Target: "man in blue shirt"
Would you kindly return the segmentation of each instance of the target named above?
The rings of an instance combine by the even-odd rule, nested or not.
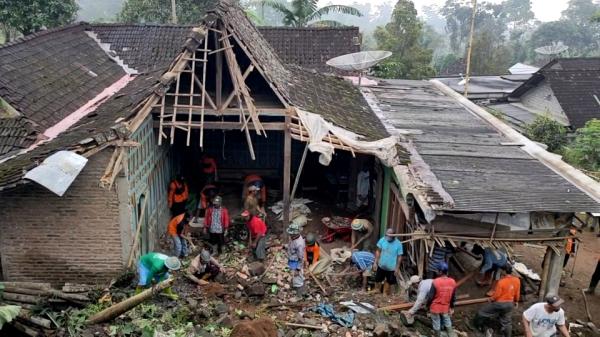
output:
[[[389,295],[390,293],[390,287],[397,284],[396,276],[399,275],[403,252],[403,248],[402,243],[392,236],[394,233],[394,229],[388,228],[385,236],[378,241],[374,264],[373,267],[376,271],[375,281],[376,285],[375,290],[379,292],[383,291],[384,294]],[[381,286],[379,284],[383,282]]]

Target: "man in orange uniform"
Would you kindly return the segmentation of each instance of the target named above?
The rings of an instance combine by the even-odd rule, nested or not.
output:
[[[172,216],[176,216],[185,213],[186,208],[186,204],[189,197],[189,192],[187,183],[182,175],[178,175],[169,185],[168,202],[168,207],[170,208]]]
[[[487,304],[479,309],[473,321],[473,326],[481,332],[486,328],[486,325],[494,321],[499,320],[502,332],[504,337],[512,337],[512,325],[511,320],[513,308],[517,306],[520,298],[520,288],[521,284],[519,278],[512,275],[512,266],[508,263],[503,269],[504,275],[497,283],[493,293],[490,299],[492,302]]]
[[[316,235],[312,232],[307,234],[306,241],[305,251],[304,256],[304,264],[305,269],[309,270],[312,266],[316,265],[319,260],[320,254],[320,246],[316,239]]]
[[[176,216],[171,219],[168,225],[167,232],[171,238],[173,243],[173,256],[178,257],[186,257],[188,254],[187,240],[184,237],[187,226],[189,222],[187,214],[185,212]]]
[[[444,327],[449,337],[450,336],[454,336],[450,315],[452,315],[456,299],[456,281],[452,278],[448,277],[448,265],[444,262],[440,262],[436,268],[438,277],[434,279],[428,296],[428,304],[432,321],[432,326],[436,337],[441,337],[441,328]]]

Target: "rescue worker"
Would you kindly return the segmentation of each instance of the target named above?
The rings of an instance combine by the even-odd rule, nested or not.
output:
[[[249,186],[247,194],[244,200],[244,209],[249,210],[251,214],[260,217],[264,222],[266,218],[266,212],[264,208],[260,203],[258,194],[260,190],[256,185]]]
[[[475,282],[480,286],[491,285],[489,290],[486,294],[489,298],[492,294],[496,283],[499,278],[499,270],[505,266],[508,261],[507,254],[501,250],[490,248],[483,248],[475,243],[472,250],[473,254],[482,256],[482,264],[480,268],[480,279]]]
[[[418,275],[412,275],[409,281],[409,285],[414,291],[415,287],[417,291],[417,296],[415,301],[412,307],[407,311],[402,311],[406,319],[408,324],[414,324],[414,315],[427,303],[427,299],[433,283],[433,279],[426,279],[422,280]]]
[[[598,258],[594,273],[593,273],[589,286],[585,291],[585,292],[590,294],[594,294],[598,283],[600,280],[600,256],[598,256]]]
[[[214,198],[218,195],[219,190],[217,186],[212,184],[206,184],[200,193],[200,200],[199,200],[195,216],[200,217],[205,216],[205,212],[212,203]]]
[[[559,296],[551,295],[546,297],[545,302],[536,303],[523,312],[522,318],[523,330],[526,337],[557,337],[559,330],[563,337],[570,337],[570,334],[566,326],[565,313],[561,306],[565,302]]]
[[[375,257],[375,262],[373,267],[376,271],[375,281],[377,285],[375,289],[378,292],[382,292],[386,295],[390,295],[390,288],[397,284],[397,275],[399,275],[403,252],[403,247],[401,242],[391,235],[395,233],[391,227],[386,230],[386,235],[378,241]]]
[[[186,212],[186,204],[188,200],[189,196],[189,189],[184,177],[182,175],[178,175],[169,185],[168,200],[168,207],[170,208],[172,216],[176,216]]]
[[[229,213],[226,207],[222,207],[222,199],[220,196],[216,196],[213,200],[212,206],[209,206],[205,214],[204,224],[205,224],[204,232],[209,235],[209,241],[212,245],[217,247],[218,254],[222,254],[222,248],[225,242],[225,237],[227,234],[230,223]]]
[[[292,223],[287,227],[287,232],[290,236],[290,241],[287,247],[288,263],[288,267],[292,273],[292,287],[299,295],[303,295],[304,279],[304,275],[303,271],[305,250],[305,239],[301,236],[299,227],[297,223]]]
[[[357,218],[352,221],[351,224],[352,231],[351,238],[351,250],[353,249],[368,250],[368,246],[373,232],[373,225],[369,220]]]
[[[216,160],[212,157],[204,153],[201,157],[200,162],[203,178],[204,185],[213,184],[217,181],[217,167]]]
[[[490,299],[491,302],[481,307],[474,318],[473,323],[474,327],[483,333],[485,328],[490,323],[494,321],[499,321],[501,326],[501,330],[504,337],[512,337],[512,323],[511,321],[513,308],[517,307],[520,297],[520,279],[512,275],[513,270],[511,265],[507,264],[502,270],[504,275],[497,283],[493,293]]]
[[[266,186],[262,178],[258,175],[254,174],[249,174],[251,175],[246,176],[244,180],[243,195],[243,201],[248,194],[250,186],[254,186],[258,189],[256,195],[260,206],[264,208],[266,205],[267,197],[267,193]]]
[[[170,276],[169,271],[178,271],[181,267],[181,262],[177,257],[173,256],[170,257],[164,254],[155,252],[151,252],[142,256],[141,257],[138,263],[138,284],[135,291],[136,295],[140,293],[145,289],[152,285],[153,282],[158,283],[164,281]],[[179,298],[173,291],[171,287],[167,287],[162,293],[175,300]]]
[[[362,286],[363,291],[368,291],[368,277],[372,275],[372,271],[375,260],[375,256],[373,253],[366,251],[358,251],[356,250],[352,252],[351,259],[353,265],[361,272]]]
[[[449,336],[453,336],[454,334],[451,318],[456,300],[456,281],[448,276],[448,266],[444,261],[437,266],[438,276],[432,281],[432,285],[428,297],[428,301],[427,301],[432,322],[433,329],[436,337],[441,337],[441,329],[444,328]]]
[[[304,255],[304,267],[308,269],[314,267],[318,263],[320,255],[320,246],[316,239],[316,235],[312,232],[307,234],[306,241],[306,247]]]
[[[191,262],[187,270],[188,274],[192,276],[201,280],[210,281],[216,278],[223,268],[221,264],[213,257],[211,255],[209,251],[205,249],[203,249],[200,254],[195,257]]]
[[[188,230],[187,226],[189,222],[188,218],[187,213],[183,213],[173,217],[170,221],[168,225],[167,232],[171,238],[173,246],[173,255],[177,257],[186,257],[188,253],[187,241],[184,236]]]
[[[569,228],[569,232],[568,234],[569,238],[566,240],[565,249],[565,254],[563,264],[563,268],[565,268],[571,255],[573,255],[573,256],[577,254],[577,242],[574,237],[575,237],[577,233],[577,229],[574,225]]]
[[[248,247],[250,251],[257,260],[263,261],[266,257],[266,235],[267,229],[266,225],[264,221],[258,217],[252,214],[248,210],[244,210],[241,215],[243,219],[246,223],[249,231],[248,240]]]

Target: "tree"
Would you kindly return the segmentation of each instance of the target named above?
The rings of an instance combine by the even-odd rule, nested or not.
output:
[[[171,1],[163,0],[126,0],[117,20],[124,22],[133,23],[170,23],[172,15],[171,10]],[[212,8],[214,0],[177,0],[176,5],[176,13],[179,24],[196,24],[200,22],[208,9]]]
[[[511,48],[495,37],[489,32],[484,30],[483,32],[476,34],[474,38],[471,62],[471,70],[472,74],[489,75],[505,73],[512,64],[513,60],[512,52]]]
[[[67,24],[73,22],[78,9],[78,7],[74,0],[0,0],[0,25],[2,25],[5,33],[12,31],[25,35],[38,31],[44,28],[51,28]],[[12,38],[9,35],[7,39]]]
[[[417,17],[417,12],[412,1],[408,0],[399,0],[396,4],[392,16],[392,21],[383,27],[378,27],[374,34],[379,49],[389,50],[393,52],[393,56],[374,68],[375,75],[387,78],[397,78],[420,79],[434,75],[434,71],[431,65],[433,51],[422,46],[421,41],[423,34],[423,24]]]
[[[566,128],[557,121],[546,115],[538,115],[533,122],[525,126],[525,134],[532,140],[547,145],[549,152],[557,152],[561,151],[567,140],[566,135]]]
[[[600,171],[600,120],[596,119],[592,119],[586,123],[584,127],[577,130],[575,139],[571,145],[566,148],[565,155],[565,159],[569,162],[583,169],[596,172]]]
[[[283,22],[285,26],[299,27],[314,26],[338,26],[343,25],[339,22],[334,20],[322,20],[322,17],[330,13],[340,13],[362,17],[362,13],[354,7],[342,5],[329,5],[319,8],[317,7],[318,0],[291,0],[291,7],[278,0],[262,0],[261,3],[274,9],[283,15]]]

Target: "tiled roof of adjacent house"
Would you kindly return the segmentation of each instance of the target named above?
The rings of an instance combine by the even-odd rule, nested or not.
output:
[[[595,118],[600,118],[600,58],[574,58],[572,59],[557,59],[550,62],[533,75],[531,79],[527,81],[514,91],[510,96],[517,98],[521,96],[530,90],[534,90],[537,85],[546,79],[573,128],[582,128],[588,120]]]
[[[423,81],[383,80],[369,89],[375,97],[381,110],[380,116],[392,134],[399,131],[409,138],[422,162],[420,166],[410,164],[416,180],[430,172],[452,199],[452,204],[441,202],[439,194],[431,190],[432,181],[424,181],[421,187],[429,200],[439,200],[434,209],[452,211],[524,213],[538,211],[565,212],[587,212],[600,210],[600,205],[584,192],[520,148],[519,144],[510,143],[507,138],[456,100],[444,94],[431,83]]]
[[[358,27],[341,27],[337,28],[317,27],[300,28],[280,27],[259,27],[260,32],[275,50],[284,63],[298,65],[305,68],[314,69],[323,72],[330,72],[340,74],[346,74],[344,72],[332,67],[326,65],[326,61],[330,59],[341,55],[358,52],[360,51],[360,35]]]

